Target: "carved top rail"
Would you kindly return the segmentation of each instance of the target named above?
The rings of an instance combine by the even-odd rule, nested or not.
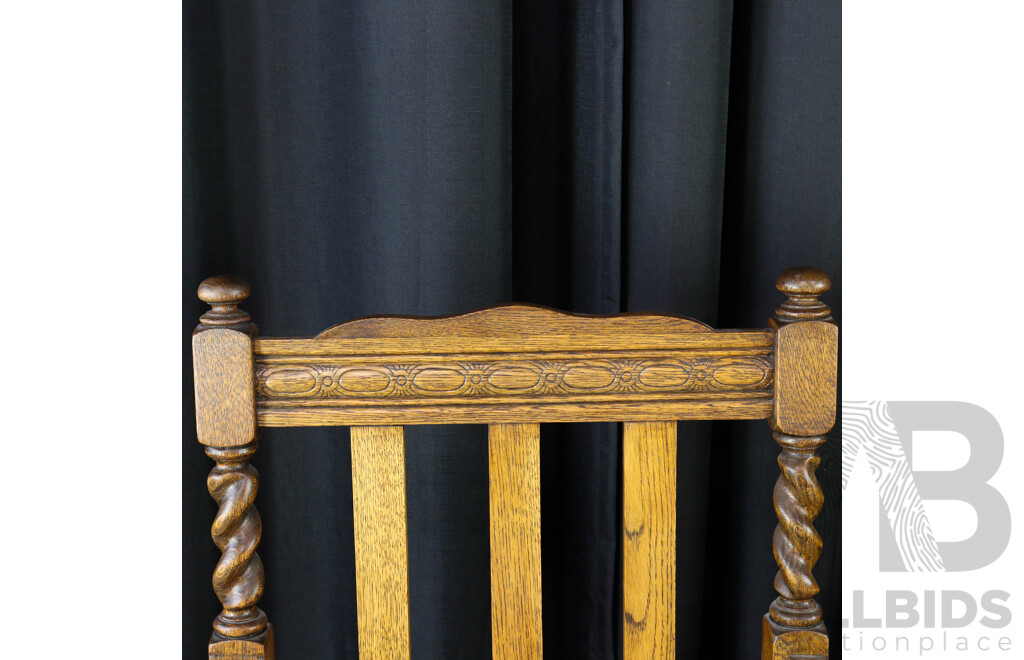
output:
[[[826,274],[810,267],[784,270],[775,285],[787,296],[765,330],[716,330],[691,319],[664,315],[624,314],[603,317],[573,315],[539,307],[510,305],[444,318],[380,317],[359,319],[330,328],[314,338],[259,338],[248,314],[237,307],[250,293],[244,281],[232,276],[215,276],[200,284],[199,297],[211,305],[192,337],[199,441],[213,447],[238,446],[252,440],[257,426],[373,425],[770,418],[773,430],[787,434],[816,436],[834,425],[838,332],[828,307],[817,298],[831,286]]]
[[[313,339],[255,338],[253,345],[258,424],[265,426],[286,426],[650,420],[726,418],[765,418],[772,413],[774,331],[770,330],[714,330],[697,321],[673,316],[630,314],[602,317],[570,315],[539,307],[511,305],[445,318],[380,317],[356,320],[330,328]]]
[[[630,517],[655,524],[624,552],[623,589],[627,624],[632,620],[628,604],[650,602],[652,583],[662,594],[663,626],[626,642],[626,655],[655,639],[667,639],[665,651],[672,655],[674,510],[671,506],[652,517],[640,509],[675,489],[675,419],[769,419],[776,441],[783,449],[778,460],[782,473],[773,494],[779,520],[772,546],[780,570],[774,583],[779,595],[763,621],[762,657],[826,657],[829,648],[811,570],[821,553],[821,539],[812,525],[823,499],[813,472],[819,461],[815,451],[835,422],[839,333],[828,307],[817,298],[831,287],[828,275],[814,268],[790,268],[781,273],[775,287],[787,296],[765,330],[716,330],[691,319],[661,315],[578,316],[538,307],[510,305],[444,318],[374,317],[334,326],[313,338],[259,338],[248,314],[237,307],[250,294],[247,284],[234,276],[216,276],[201,283],[198,296],[211,306],[192,335],[198,436],[217,463],[208,483],[221,508],[212,535],[223,553],[213,584],[225,610],[216,619],[209,657],[243,648],[272,656],[272,631],[257,604],[263,587],[262,566],[255,552],[260,522],[252,506],[257,480],[246,459],[255,451],[257,426],[380,425],[605,421],[663,423],[626,426],[623,455],[634,463],[624,483],[624,533],[632,539]],[[390,447],[383,481],[353,489],[379,500],[376,511],[404,502],[401,430],[373,437],[353,430],[353,481],[377,470],[380,447]],[[537,429],[521,434],[491,427],[492,526],[495,517],[495,464],[532,461],[536,478]],[[405,542],[387,561],[393,576],[407,574]],[[357,530],[357,561],[360,543],[371,557],[380,543]],[[520,444],[529,454],[493,454],[501,444]],[[529,527],[537,520],[517,503],[509,509]],[[387,605],[379,611],[407,620],[407,610]],[[360,442],[375,445],[358,463],[355,453]],[[364,645],[364,602],[360,591],[360,645]],[[404,522],[382,547],[404,538]],[[371,525],[380,520],[356,506]],[[657,560],[666,571],[647,571]],[[403,588],[390,604],[407,597]],[[393,519],[404,521],[404,507]]]

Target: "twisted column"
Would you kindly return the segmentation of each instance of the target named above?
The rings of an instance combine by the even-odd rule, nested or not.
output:
[[[207,480],[208,490],[219,506],[211,531],[213,540],[222,553],[213,575],[213,588],[222,605],[222,611],[215,619],[208,649],[210,659],[247,658],[254,660],[272,660],[274,655],[272,629],[264,612],[257,606],[264,590],[264,569],[256,550],[262,534],[261,520],[254,503],[258,488],[258,473],[248,462],[256,450],[255,379],[252,343],[257,330],[248,313],[238,307],[250,294],[249,286],[241,279],[228,274],[205,279],[198,288],[198,296],[212,308],[202,315],[193,336],[193,359],[196,391],[197,435],[207,454],[216,463]]]
[[[212,539],[223,554],[212,576],[214,590],[224,609],[214,620],[213,627],[216,632],[231,638],[255,635],[267,628],[267,616],[257,605],[263,593],[264,575],[262,563],[256,551],[262,532],[261,520],[254,504],[258,486],[258,473],[248,462],[258,446],[255,441],[246,445],[225,448],[207,447],[206,452],[216,463],[207,480],[209,492],[220,506],[211,530]]]
[[[814,597],[820,590],[811,572],[822,552],[822,540],[812,523],[823,507],[824,497],[814,471],[821,460],[814,451],[825,442],[825,436],[792,436],[776,432],[773,437],[783,450],[777,459],[781,472],[772,495],[779,522],[773,536],[773,552],[779,568],[774,584],[779,596],[769,607],[771,618],[779,624],[797,627],[813,626],[821,621],[822,612]]]
[[[762,624],[762,660],[787,660],[792,657],[823,658],[828,657],[828,639],[819,604],[814,599],[820,589],[811,571],[822,553],[822,539],[812,524],[824,505],[824,495],[814,473],[820,461],[816,453],[835,421],[838,354],[838,331],[829,307],[818,299],[832,287],[829,277],[819,269],[801,267],[784,270],[776,281],[776,288],[787,297],[777,308],[769,324],[775,331],[775,364],[773,413],[770,421],[775,440],[783,448],[778,460],[780,474],[773,491],[774,506],[779,521],[773,536],[773,553],[779,569],[773,584],[779,596],[769,607]]]

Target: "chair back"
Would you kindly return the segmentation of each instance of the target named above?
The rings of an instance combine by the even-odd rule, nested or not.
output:
[[[775,582],[779,595],[763,619],[763,659],[827,657],[827,642],[811,570],[822,549],[812,523],[823,502],[815,476],[816,452],[835,419],[837,331],[829,310],[817,297],[830,287],[825,273],[807,268],[784,271],[776,285],[788,297],[765,329],[717,330],[688,318],[647,314],[580,316],[532,306],[508,305],[446,318],[379,317],[360,319],[329,328],[313,338],[263,338],[238,305],[248,296],[248,286],[237,277],[219,276],[202,282],[199,296],[211,305],[193,336],[198,438],[215,463],[207,485],[220,506],[212,534],[223,555],[214,573],[214,588],[224,607],[214,622],[210,658],[273,658],[273,630],[258,604],[263,588],[263,568],[256,550],[262,529],[254,504],[258,477],[248,461],[255,451],[259,426],[350,426],[359,647],[361,659],[409,659],[408,560],[404,426],[423,424],[488,424],[492,657],[519,660],[542,658],[540,424],[564,422],[623,422],[623,648],[625,658],[675,658],[676,421],[768,419],[782,450],[774,501],[780,523],[771,542],[780,570]]]

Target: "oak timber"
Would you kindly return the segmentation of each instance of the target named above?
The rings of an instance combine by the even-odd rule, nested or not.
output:
[[[625,423],[623,429],[623,633],[624,660],[671,659],[675,657],[676,521],[676,481],[677,431],[675,422]]]
[[[539,660],[543,657],[542,644],[540,444],[540,427],[536,424],[496,424],[489,427],[489,471],[492,657],[496,660]]]
[[[351,453],[357,600],[358,642],[361,660],[400,660],[409,658],[408,548],[404,432],[401,426],[377,427],[351,428]]]

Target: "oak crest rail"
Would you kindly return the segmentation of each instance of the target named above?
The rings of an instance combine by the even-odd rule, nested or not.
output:
[[[259,426],[351,426],[353,497],[359,651],[362,659],[409,659],[408,566],[404,425],[487,423],[489,436],[492,656],[505,660],[539,659],[543,655],[540,514],[540,424],[554,422],[623,422],[623,649],[625,659],[675,658],[676,420],[767,419],[782,451],[778,459],[781,474],[772,493],[779,523],[770,542],[779,570],[774,584],[779,595],[762,619],[762,660],[828,658],[828,642],[812,570],[821,553],[821,538],[812,526],[824,500],[814,473],[820,448],[835,420],[838,329],[820,296],[831,288],[827,275],[813,268],[791,268],[780,274],[775,286],[787,296],[765,329],[719,331],[692,319],[663,315],[579,316],[533,306],[506,305],[452,317],[422,318],[388,316],[360,319],[332,327],[313,338],[260,338],[250,316],[237,306],[249,296],[249,285],[235,276],[213,276],[199,285],[199,298],[211,305],[193,334],[197,435],[215,464],[207,485],[219,508],[211,533],[223,556],[214,570],[213,587],[224,609],[213,621],[209,658],[267,660],[274,658],[273,628],[259,606],[265,573],[257,551],[262,526],[256,509],[257,473],[248,461],[256,450]]]

